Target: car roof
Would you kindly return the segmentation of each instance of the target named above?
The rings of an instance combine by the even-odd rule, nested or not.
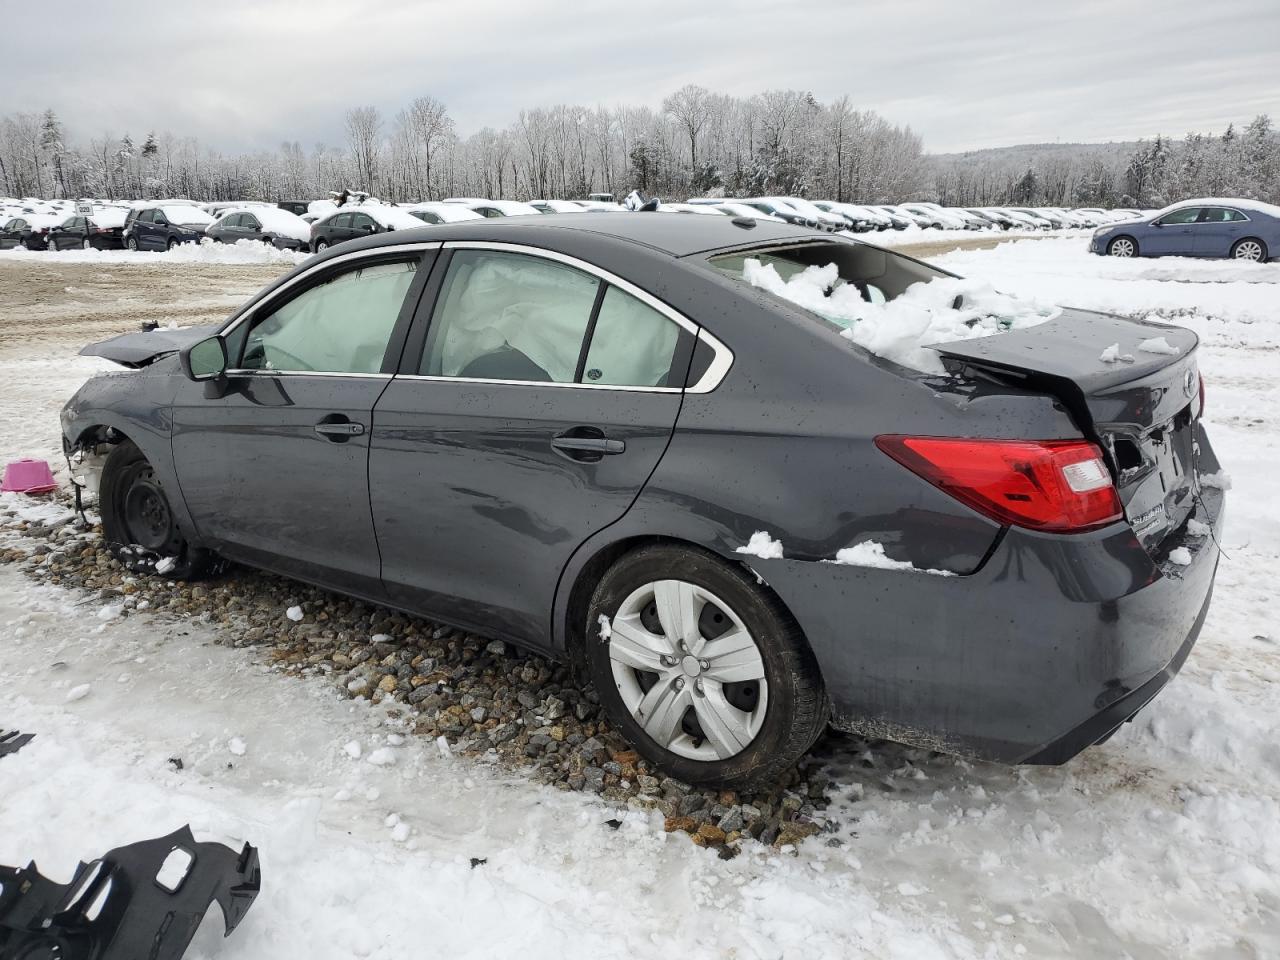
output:
[[[546,214],[538,216],[496,218],[402,229],[358,242],[364,247],[439,240],[495,241],[538,245],[535,234],[547,240],[549,231],[573,231],[642,245],[678,257],[729,247],[784,240],[821,238],[829,236],[814,230],[765,219],[752,220],[754,227],[745,227],[734,222],[743,218],[724,216],[692,216],[680,213],[636,212],[624,214],[587,212],[582,214]],[[342,244],[343,250],[352,249],[351,244]]]

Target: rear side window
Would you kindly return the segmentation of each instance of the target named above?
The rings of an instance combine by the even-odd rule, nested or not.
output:
[[[462,250],[453,253],[430,328],[420,373],[432,376],[567,383],[574,383],[581,349],[599,290],[600,280],[578,269],[543,258],[505,252]]]
[[[240,369],[289,372],[374,373],[379,371],[397,319],[416,270],[416,259],[374,264],[343,272],[305,291],[253,323],[245,342]]]
[[[679,329],[673,321],[633,296],[613,286],[609,286],[604,295],[592,334],[582,375],[582,382],[626,386],[667,386],[679,335]]]
[[[1212,223],[1246,221],[1247,219],[1241,212],[1233,209],[1223,208],[1205,208],[1202,222],[1208,222]]]

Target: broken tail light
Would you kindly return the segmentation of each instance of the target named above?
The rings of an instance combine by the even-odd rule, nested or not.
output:
[[[874,440],[882,451],[941,490],[1001,524],[1057,533],[1073,533],[1094,529],[1119,520],[1123,515],[1119,498],[1098,446],[1087,441],[1026,441],[881,435]]]

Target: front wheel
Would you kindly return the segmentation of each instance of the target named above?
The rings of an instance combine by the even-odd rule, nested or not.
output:
[[[780,603],[744,569],[696,549],[664,545],[642,548],[620,559],[594,590],[587,627],[586,656],[588,672],[610,717],[644,757],[684,782],[748,789],[773,783],[805,753],[825,727],[828,703],[817,663],[798,626]]]
[[[1231,251],[1231,257],[1235,259],[1256,262],[1264,262],[1268,259],[1266,247],[1262,240],[1252,238],[1245,238],[1234,244]]]
[[[323,253],[328,248],[329,244],[323,239],[318,239],[315,244],[315,254]]]
[[[91,241],[87,238],[82,240],[81,248],[86,251],[93,249],[93,245]]]
[[[1125,236],[1119,236],[1110,241],[1107,247],[1107,252],[1109,256],[1124,258],[1129,258],[1137,256],[1138,252],[1136,243],[1132,238]]]
[[[127,569],[140,573],[157,573],[171,579],[196,579],[211,569],[211,554],[189,543],[178,528],[165,490],[153,467],[135,444],[126,440],[111,451],[103,468],[99,498],[104,538],[111,553]]]
[[[167,250],[171,252],[178,248],[180,244],[176,238],[170,238],[167,244]]]
[[[130,236],[126,242],[127,249],[136,252],[138,249],[138,243],[136,237]]]

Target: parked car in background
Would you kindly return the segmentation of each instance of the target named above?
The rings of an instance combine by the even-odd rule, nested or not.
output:
[[[1090,242],[1090,252],[1119,257],[1152,256],[1178,256],[1237,259],[1262,263],[1280,254],[1280,207],[1252,200],[1208,198],[1184,201],[1157,211],[1153,216],[1108,224],[1095,231]]]
[[[63,220],[63,216],[37,213],[24,215],[9,219],[0,232],[0,249],[6,248],[23,247],[29,250],[43,250],[49,248],[49,232],[57,227]]]
[[[90,215],[77,214],[67,218],[48,232],[48,244],[51,249],[121,249],[124,245],[122,234],[127,211],[122,208],[103,207]]]
[[[933,228],[939,225],[939,221],[933,215],[917,213],[901,205],[878,205],[871,208],[905,219],[910,224],[924,229]]]
[[[278,201],[277,207],[288,212],[300,217],[309,211],[310,203],[307,201]]]
[[[518,201],[465,198],[458,198],[445,201],[463,206],[487,218],[494,218],[510,216],[537,215],[541,213],[539,209],[529,204]]]
[[[222,216],[206,229],[206,235],[215,242],[230,243],[246,240],[265,242],[281,249],[310,250],[311,226],[300,217],[282,208],[276,207],[247,207],[225,211]]]
[[[366,203],[357,205],[344,205],[325,217],[315,222],[310,229],[310,246],[313,252],[319,253],[331,247],[350,240],[386,232],[422,227],[423,221],[405,209],[378,203]]]
[[[482,215],[475,212],[460,204],[440,202],[425,202],[407,205],[403,209],[425,223],[433,224],[461,222],[469,220],[484,219]]]
[[[900,204],[899,208],[922,218],[927,221],[929,227],[940,229],[955,229],[962,230],[967,228],[967,221],[958,215],[945,211],[936,205],[923,203]]]
[[[774,198],[755,197],[738,201],[761,212],[794,225],[817,227],[819,223],[815,219],[802,213],[789,205]],[[709,202],[704,199],[690,202]]]
[[[123,231],[125,245],[131,250],[170,250],[184,243],[198,243],[205,235],[206,229],[215,219],[197,206],[185,204],[167,204],[131,210],[127,216]]]
[[[710,204],[728,216],[745,217],[770,221],[783,222],[780,218],[738,201],[718,201]]]
[[[586,212],[586,208],[579,203],[573,201],[552,199],[535,199],[527,202],[543,214],[564,213],[581,213]]]
[[[367,239],[302,263],[218,325],[130,334],[83,351],[146,369],[146,376],[96,376],[62,409],[62,434],[74,477],[94,474],[105,544],[130,571],[191,579],[217,554],[567,659],[591,681],[615,727],[650,762],[683,782],[745,789],[778,782],[831,721],[843,729],[985,760],[1057,765],[1109,735],[1146,705],[1185,663],[1205,619],[1218,561],[1224,490],[1206,481],[1221,470],[1201,418],[1196,334],[1183,328],[1070,309],[1025,329],[932,345],[940,375],[900,365],[840,335],[853,322],[847,310],[806,307],[748,282],[747,260],[785,277],[828,265],[839,278],[824,297],[884,302],[951,275],[889,250],[787,224],[659,214],[525,217],[433,227]],[[1136,354],[1132,364],[1107,365],[1096,358],[1112,342]],[[1159,335],[1169,350],[1143,353],[1136,345]]]

